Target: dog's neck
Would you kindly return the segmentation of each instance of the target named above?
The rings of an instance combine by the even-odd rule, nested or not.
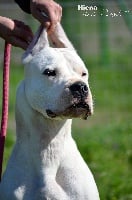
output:
[[[66,141],[70,139],[67,138],[71,138],[71,120],[55,120],[49,119],[45,117],[41,114],[33,110],[29,105],[24,94],[24,88],[22,83],[17,93],[16,108],[16,125],[17,139],[16,144],[21,152],[23,151],[23,156],[25,156],[25,159],[30,161],[33,163],[28,163],[33,167],[38,168],[37,171],[41,171],[40,170],[44,164],[44,167],[48,163],[54,165],[54,162],[58,162],[61,158],[61,154],[62,154],[66,144]],[[21,104],[25,104],[24,105],[21,110]]]

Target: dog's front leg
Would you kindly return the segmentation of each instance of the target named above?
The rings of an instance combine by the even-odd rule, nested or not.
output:
[[[48,177],[48,180],[46,177],[45,181],[44,185],[45,184],[41,189],[41,192],[40,190],[37,192],[36,193],[34,200],[39,200],[37,199],[42,200],[67,200],[69,199],[68,196],[61,186],[57,183],[55,179],[51,177]]]

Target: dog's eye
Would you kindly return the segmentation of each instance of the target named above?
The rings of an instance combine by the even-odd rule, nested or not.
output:
[[[44,75],[51,76],[56,76],[56,71],[55,70],[47,69],[43,72]]]
[[[82,72],[82,76],[86,76],[88,74],[86,72]]]

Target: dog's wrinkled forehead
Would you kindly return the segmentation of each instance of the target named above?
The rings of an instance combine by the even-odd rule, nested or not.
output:
[[[62,54],[58,54],[53,48],[47,47],[43,49],[40,52],[33,56],[31,60],[30,60],[28,64],[30,63],[32,65],[37,65],[35,66],[40,68],[43,67],[47,65],[48,66],[52,65],[56,65],[56,64],[58,61],[63,59],[64,62],[64,58]]]
[[[47,47],[43,49],[40,52],[35,55],[31,57],[30,58],[26,63],[28,67],[36,68],[36,70],[34,71],[42,70],[47,67],[51,68],[52,69],[57,68],[59,71],[59,69],[63,71],[68,70],[72,70],[77,72],[80,73],[85,70],[86,70],[86,68],[83,62],[79,56],[78,56],[76,52],[67,48],[55,48]]]

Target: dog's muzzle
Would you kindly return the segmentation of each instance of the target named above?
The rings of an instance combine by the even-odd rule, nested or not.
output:
[[[71,101],[69,106],[63,111],[59,112],[55,112],[49,109],[46,110],[47,115],[52,118],[54,118],[58,116],[73,117],[80,117],[84,119],[85,119],[92,114],[92,110],[90,106],[89,107],[88,96],[88,89],[87,85],[84,82],[78,81],[67,87],[69,88],[70,96],[72,97],[72,101]]]

